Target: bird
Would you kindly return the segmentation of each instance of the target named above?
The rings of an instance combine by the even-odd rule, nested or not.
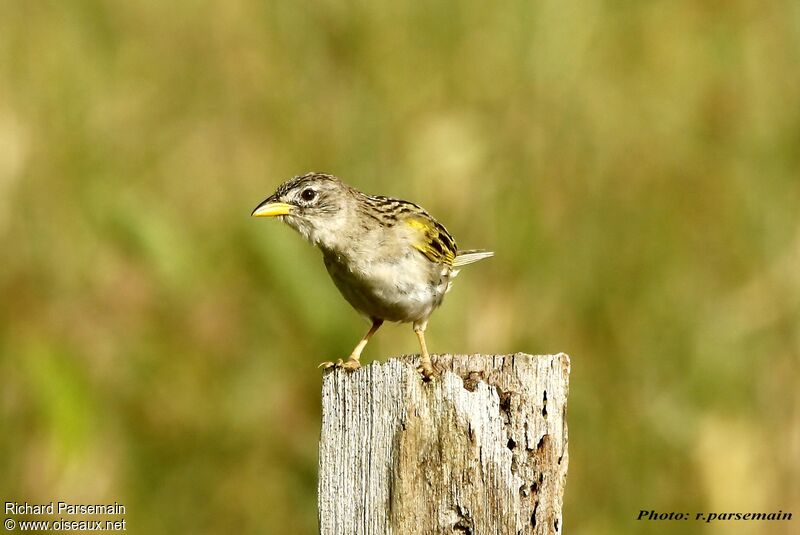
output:
[[[434,372],[425,339],[425,333],[431,313],[440,306],[460,267],[491,257],[495,253],[487,250],[458,250],[456,242],[447,229],[420,206],[412,202],[384,196],[365,194],[330,174],[311,172],[290,179],[281,184],[274,193],[258,204],[251,214],[255,217],[277,217],[321,251],[326,269],[338,290],[349,304],[371,322],[371,326],[346,360],[320,363],[323,368],[341,368],[352,371],[359,368],[361,354],[370,339],[384,322],[411,323],[421,349],[419,371],[426,380],[431,380]]]

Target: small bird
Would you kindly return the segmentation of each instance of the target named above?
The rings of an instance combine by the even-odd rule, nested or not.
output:
[[[425,210],[412,202],[381,196],[366,195],[331,175],[313,172],[287,180],[275,192],[256,207],[251,215],[255,217],[278,217],[321,250],[326,269],[342,295],[356,310],[371,321],[372,326],[345,361],[323,362],[320,367],[339,367],[349,370],[359,369],[361,353],[369,340],[385,321],[411,323],[421,346],[420,371],[426,379],[432,378],[433,370],[424,335],[430,315],[441,303],[460,267],[493,256],[493,252],[482,250],[459,251],[451,234]]]

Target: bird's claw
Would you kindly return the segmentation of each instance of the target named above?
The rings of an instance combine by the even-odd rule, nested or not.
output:
[[[427,382],[431,381],[434,375],[434,371],[431,366],[427,366],[420,364],[416,369],[422,376],[424,381]]]
[[[360,368],[361,366],[359,361],[351,358],[344,362],[343,364],[341,360],[336,364],[340,367],[346,370],[353,371]]]
[[[339,368],[350,371],[353,371],[360,368],[360,362],[356,359],[352,358],[348,358],[345,362],[341,359],[338,359],[335,363],[330,361],[322,362],[317,368],[327,369],[333,368]]]

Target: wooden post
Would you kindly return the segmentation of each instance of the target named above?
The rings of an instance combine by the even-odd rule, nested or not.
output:
[[[333,369],[323,379],[318,495],[320,533],[324,535],[375,534],[560,534],[562,529],[562,501],[568,463],[566,411],[570,362],[566,354],[535,356],[520,353],[511,355],[444,355],[432,357],[439,376],[426,384],[416,370],[416,355],[368,365],[354,372]]]

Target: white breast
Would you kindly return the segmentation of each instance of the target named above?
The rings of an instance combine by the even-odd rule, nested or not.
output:
[[[342,294],[355,309],[369,317],[377,317],[385,320],[407,322],[426,319],[441,302],[449,283],[450,268],[432,264],[417,251],[410,248],[405,255],[366,262],[354,262],[348,263],[334,255],[325,255],[325,263],[330,275]]]

